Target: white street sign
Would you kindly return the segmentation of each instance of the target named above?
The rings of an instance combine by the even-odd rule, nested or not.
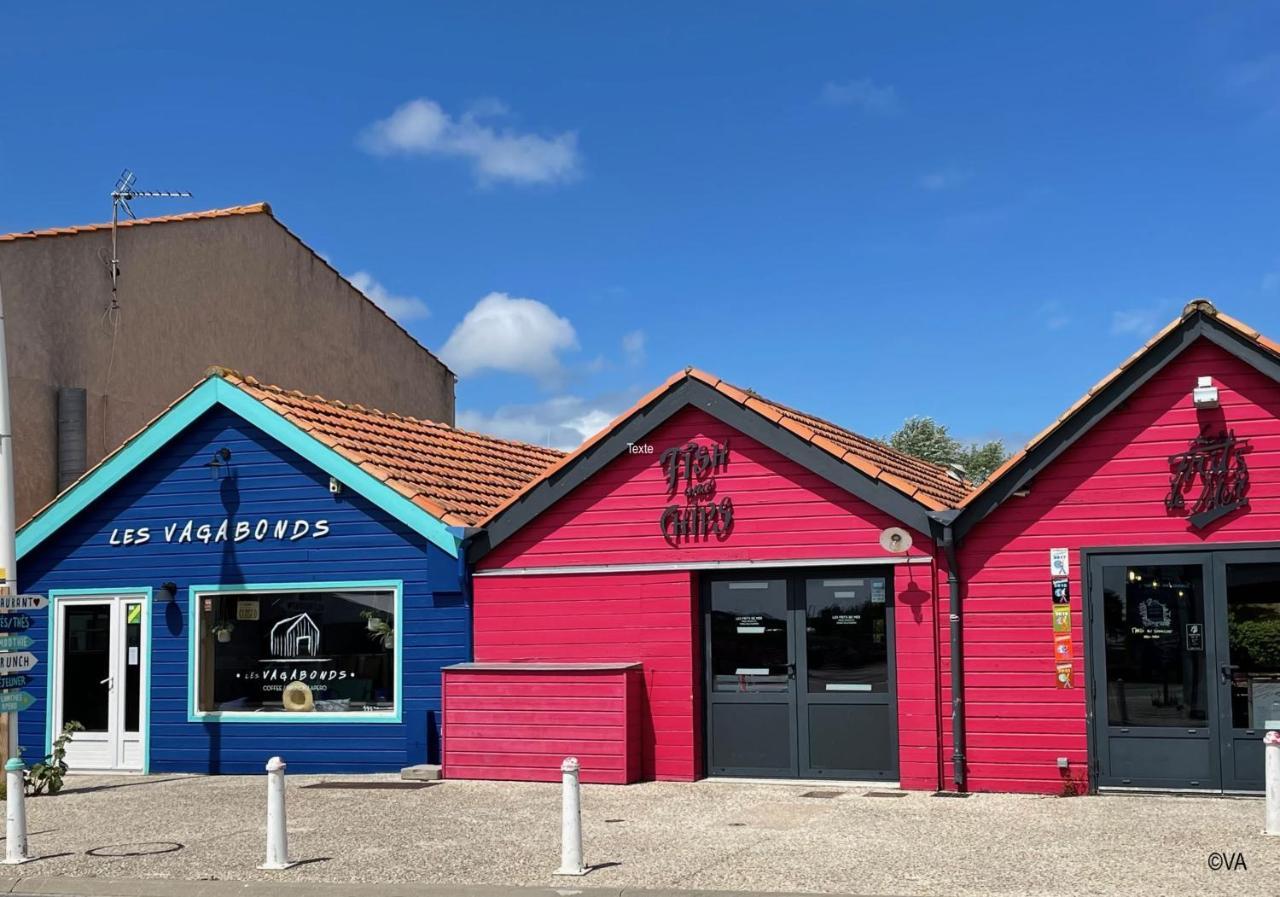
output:
[[[48,601],[46,596],[33,594],[21,594],[17,595],[0,595],[0,612],[5,612],[17,610],[29,610],[46,608]]]
[[[24,651],[22,652],[8,652],[0,653],[0,673],[25,672],[34,668],[38,662],[37,658],[32,652]]]

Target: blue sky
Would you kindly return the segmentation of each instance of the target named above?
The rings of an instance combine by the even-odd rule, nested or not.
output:
[[[313,4],[310,12],[259,9],[266,4],[132,4],[13,4],[1,12],[6,113],[0,120],[1,231],[104,220],[118,170],[133,167],[143,187],[192,189],[193,201],[138,203],[141,214],[268,200],[282,220],[459,370],[459,423],[514,437],[568,445],[688,363],[874,436],[889,432],[909,414],[932,414],[962,436],[1022,440],[1042,427],[1197,295],[1275,336],[1280,326],[1280,6],[1240,4],[593,3]]]

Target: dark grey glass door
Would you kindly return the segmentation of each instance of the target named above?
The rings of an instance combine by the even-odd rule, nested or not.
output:
[[[1220,788],[1217,691],[1212,677],[1214,652],[1208,631],[1211,586],[1207,554],[1102,556],[1091,558],[1092,657],[1101,659],[1092,672],[1099,786],[1206,789]]]
[[[894,681],[893,619],[887,577],[838,575],[804,577],[799,584],[801,591],[797,630],[803,644],[800,668],[800,771],[803,776],[863,779],[897,779],[897,729]]]
[[[1280,729],[1280,551],[1241,551],[1218,553],[1214,559],[1215,604],[1214,625],[1215,666],[1210,671],[1220,694],[1220,710],[1222,786],[1225,791],[1264,791],[1264,752],[1262,739],[1268,729]]]
[[[707,577],[703,587],[706,662],[708,767],[711,775],[893,779],[897,777],[897,731],[894,692],[892,579],[887,573],[807,572],[784,575]]]
[[[711,775],[797,776],[795,651],[787,578],[714,578],[706,583],[704,603],[706,637],[709,764]]]

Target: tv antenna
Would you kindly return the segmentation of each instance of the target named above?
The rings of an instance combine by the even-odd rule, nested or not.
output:
[[[136,218],[130,204],[132,200],[139,198],[190,198],[192,194],[186,191],[143,191],[135,188],[136,174],[127,168],[122,171],[112,192],[111,257],[109,264],[112,286],[111,308],[119,308],[116,295],[120,268],[117,247],[117,228],[120,210],[123,209],[130,220]]]

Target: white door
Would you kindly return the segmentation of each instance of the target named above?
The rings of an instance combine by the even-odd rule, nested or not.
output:
[[[85,729],[73,735],[65,760],[72,771],[142,771],[144,763],[145,702],[143,693],[148,647],[146,634],[147,608],[143,596],[95,596],[57,598],[56,666],[57,686],[54,703],[54,729],[50,736],[55,738],[66,721],[78,721]]]

